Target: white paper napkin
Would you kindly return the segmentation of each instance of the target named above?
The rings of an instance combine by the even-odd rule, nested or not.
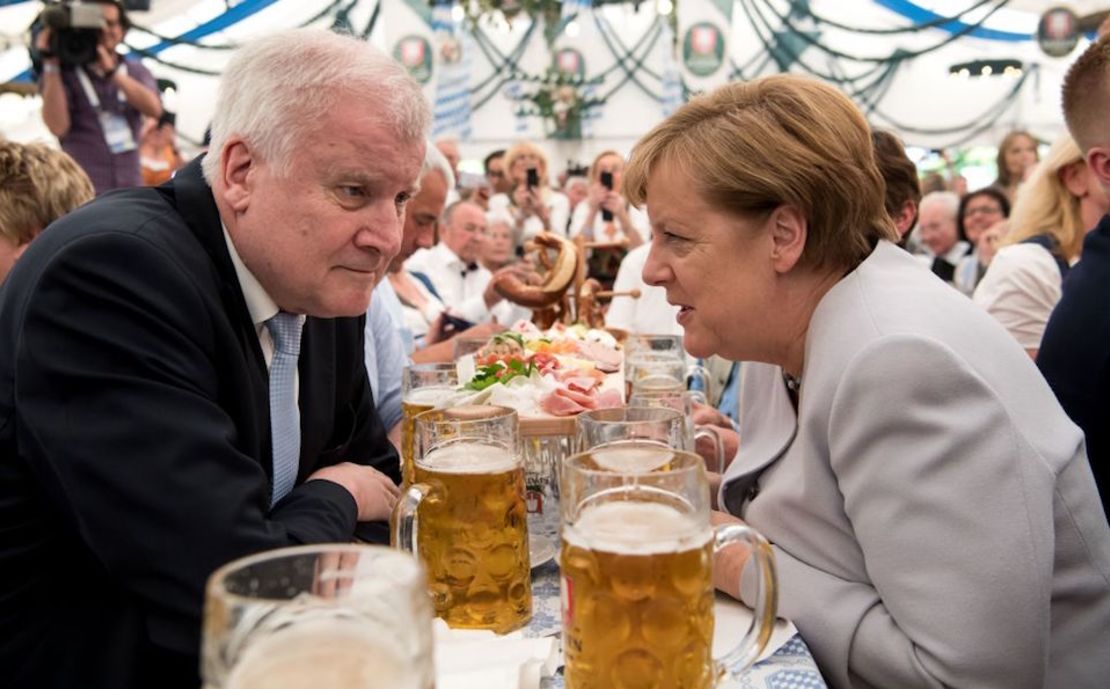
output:
[[[501,636],[489,631],[473,630],[452,630],[441,620],[434,621],[436,681],[437,689],[538,689],[541,677],[550,677],[559,666],[560,659],[555,637],[535,638],[524,638],[519,631]]]

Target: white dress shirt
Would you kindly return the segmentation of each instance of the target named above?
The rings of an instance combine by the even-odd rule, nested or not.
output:
[[[614,297],[606,316],[606,325],[625,329],[632,333],[681,335],[685,332],[676,319],[680,308],[666,302],[666,290],[661,287],[647,285],[641,276],[650,250],[650,244],[646,243],[628,252],[621,264],[614,282],[613,291],[641,290],[641,298],[623,297]]]
[[[595,242],[603,243],[618,242],[626,239],[627,235],[615,215],[612,224],[616,232],[611,236],[606,233],[607,222],[602,219],[602,209],[598,208],[591,226],[592,234],[587,234],[587,238]],[[650,223],[646,212],[629,204],[628,209],[630,222],[639,233],[640,240],[646,242],[650,236]],[[568,237],[573,238],[583,233],[583,229],[590,211],[588,201],[584,200],[577,205],[572,216]]]
[[[567,227],[570,214],[569,200],[563,193],[550,189],[544,189],[544,203],[548,212],[550,231],[560,236],[567,236]],[[525,241],[532,238],[544,229],[543,222],[534,214],[523,220],[523,225],[514,226],[513,231],[518,246]],[[515,209],[512,205],[510,196],[506,194],[497,194],[491,197],[489,204],[490,213],[504,212],[515,218]]]
[[[468,267],[445,243],[441,242],[430,249],[421,249],[411,256],[405,264],[405,269],[424,274],[432,283],[441,300],[454,314],[473,323],[478,323],[490,320],[491,313],[485,302],[483,294],[492,276],[491,272],[475,263],[473,268]]]
[[[224,225],[223,230],[225,242],[247,307],[255,328],[268,372],[271,367],[274,355],[274,343],[265,323],[280,311],[278,306],[242,261]],[[294,373],[294,395],[299,401],[299,370]]]

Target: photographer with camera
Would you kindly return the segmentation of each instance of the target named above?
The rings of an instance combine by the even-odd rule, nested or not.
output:
[[[110,189],[142,185],[138,145],[143,115],[156,119],[163,113],[155,78],[137,59],[125,58],[115,51],[131,25],[121,3],[115,0],[92,0],[48,6],[41,17],[42,27],[35,38],[34,47],[42,61],[39,86],[43,99],[43,119],[47,127],[59,140],[64,151],[71,155],[89,175],[98,195]]]

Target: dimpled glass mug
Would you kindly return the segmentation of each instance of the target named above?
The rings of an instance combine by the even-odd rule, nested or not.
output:
[[[297,546],[265,552],[236,560],[216,570],[207,583],[203,628],[202,671],[206,689],[303,689],[311,686],[332,689],[431,689],[433,685],[431,611],[423,569],[413,557],[382,546],[347,544]]]
[[[519,445],[518,419],[515,410],[487,405],[467,405],[425,412],[416,417],[417,446],[413,484],[405,491],[393,514],[393,546],[418,554],[426,568],[435,612],[453,628],[478,628],[505,634],[526,624],[532,615],[532,599],[523,466]]]
[[[561,555],[565,676],[567,689],[599,689],[643,687],[658,689],[710,689],[727,674],[737,675],[753,663],[770,638],[778,603],[773,554],[765,539],[749,527],[735,524],[714,528],[710,525],[709,490],[702,459],[695,454],[663,448],[654,444],[597,447],[566,459],[562,469],[563,543]],[[713,556],[715,552],[738,541],[749,545],[759,574],[752,625],[736,647],[719,662],[711,656],[714,626]],[[629,472],[630,461],[623,455],[633,451],[656,457],[634,463],[653,470]]]

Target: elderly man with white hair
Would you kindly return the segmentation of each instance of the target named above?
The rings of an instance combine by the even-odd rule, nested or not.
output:
[[[953,192],[947,191],[929,192],[923,197],[919,206],[918,232],[921,245],[928,251],[924,258],[929,261],[932,272],[949,284],[959,287],[956,283],[956,267],[959,262],[968,252],[970,248],[968,243],[959,239],[957,224],[959,205],[959,196]],[[969,294],[975,285],[960,290]]]

